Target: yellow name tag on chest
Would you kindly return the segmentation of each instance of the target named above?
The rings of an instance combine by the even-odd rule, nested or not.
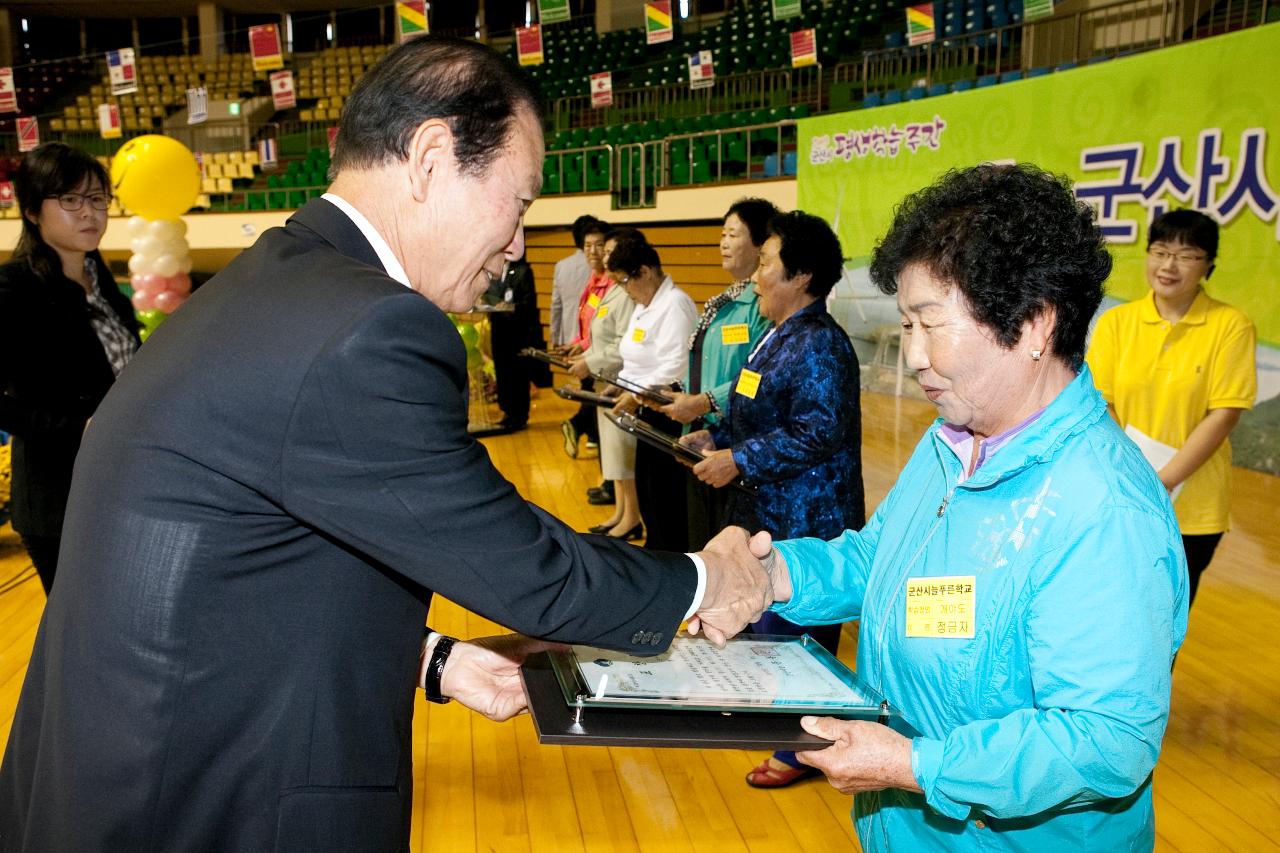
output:
[[[728,324],[721,327],[722,333],[722,345],[728,346],[733,345],[740,345],[749,343],[749,329],[747,324]]]
[[[762,378],[761,374],[744,368],[740,374],[736,386],[736,392],[751,399],[755,398]]]
[[[645,340],[646,332],[644,329],[639,328],[635,328],[632,333],[632,338],[633,342],[640,343]]]
[[[975,600],[975,576],[946,576],[944,577],[908,578],[906,592],[906,629],[906,637],[974,638]]]
[[[586,304],[592,308],[596,308],[600,305],[601,299],[599,295],[593,293],[588,296]]]
[[[597,313],[598,318],[602,319],[608,316],[610,310],[609,306],[602,306]]]

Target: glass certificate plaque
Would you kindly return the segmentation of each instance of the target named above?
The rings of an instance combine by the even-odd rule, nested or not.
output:
[[[742,635],[719,649],[703,638],[679,635],[663,655],[639,657],[583,646],[550,652],[526,664],[522,672],[540,739],[545,743],[703,747],[814,749],[827,744],[799,729],[799,717],[810,714],[876,721],[898,727],[902,723],[895,709],[836,658],[809,637]]]

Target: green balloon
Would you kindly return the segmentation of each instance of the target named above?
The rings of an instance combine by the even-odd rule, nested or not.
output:
[[[151,333],[166,319],[168,315],[156,309],[151,310],[136,312],[136,317],[139,323],[139,337],[144,343]]]

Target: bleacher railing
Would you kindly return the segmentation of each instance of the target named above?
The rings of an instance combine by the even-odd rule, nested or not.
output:
[[[646,87],[614,90],[612,106],[605,108],[592,108],[590,94],[557,98],[552,105],[553,129],[557,131],[655,120],[664,118],[703,115],[708,113],[804,104],[816,111],[821,107],[823,96],[823,77],[821,65],[797,68],[765,70],[717,77],[713,86],[693,91],[686,81]]]
[[[1060,10],[1050,17],[940,39],[926,45],[867,50],[859,61],[839,63],[832,72],[832,87],[850,83],[865,97],[868,93],[995,74],[1074,65],[1157,48],[1265,23],[1272,8],[1280,8],[1280,0],[1119,0],[1113,3],[1072,11]]]

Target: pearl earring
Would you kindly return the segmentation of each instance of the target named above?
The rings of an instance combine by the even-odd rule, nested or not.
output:
[[[1034,349],[1030,351],[1031,358],[1035,361],[1039,361],[1042,355],[1042,351],[1038,349]]]

